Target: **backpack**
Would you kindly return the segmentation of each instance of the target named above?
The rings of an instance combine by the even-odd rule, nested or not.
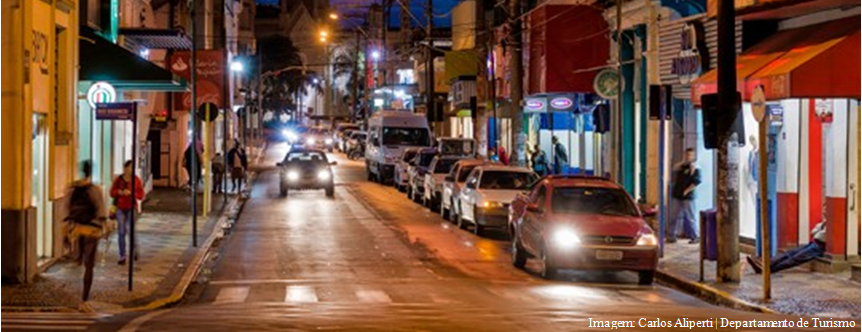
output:
[[[91,185],[83,185],[81,186],[75,186],[72,192],[70,200],[69,215],[65,218],[77,224],[83,224],[94,225],[92,220],[96,219],[97,209],[90,195],[89,190]]]

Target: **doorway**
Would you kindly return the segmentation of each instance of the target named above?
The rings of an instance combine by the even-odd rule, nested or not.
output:
[[[36,249],[37,259],[40,261],[50,258],[53,253],[53,234],[52,211],[48,197],[48,174],[47,170],[48,160],[48,152],[47,119],[44,114],[34,114],[32,119],[33,123],[32,142],[32,173],[31,204],[36,208]]]

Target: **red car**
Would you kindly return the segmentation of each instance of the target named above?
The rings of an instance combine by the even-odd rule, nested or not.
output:
[[[512,243],[512,259],[514,267],[523,268],[527,259],[532,257],[541,260],[541,276],[550,279],[555,277],[560,269],[605,270],[629,270],[639,272],[639,284],[652,284],[658,259],[657,237],[645,221],[642,213],[625,190],[614,182],[603,178],[580,176],[548,176],[536,183],[530,190],[517,196],[510,206],[509,220]]]

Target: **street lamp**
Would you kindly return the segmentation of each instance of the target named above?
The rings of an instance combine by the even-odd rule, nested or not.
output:
[[[372,51],[371,55],[372,59],[376,61],[379,60],[380,56],[380,52],[375,50],[376,51]]]
[[[243,72],[244,70],[244,66],[242,62],[235,60],[233,60],[230,64],[230,70],[233,72]]]
[[[337,20],[339,18],[338,14],[334,13],[330,13],[329,16],[330,19],[333,20]]]

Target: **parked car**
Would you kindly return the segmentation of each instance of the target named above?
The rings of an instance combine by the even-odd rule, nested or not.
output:
[[[408,181],[407,194],[409,198],[418,203],[421,201],[424,191],[424,176],[433,159],[437,153],[437,148],[424,148],[417,151],[417,153],[414,157],[414,161],[408,166],[408,173],[407,171]]]
[[[510,207],[510,233],[512,237],[512,262],[516,267],[523,268],[529,256],[537,258],[542,262],[541,275],[546,278],[554,278],[559,269],[618,270],[632,270],[638,272],[640,284],[651,284],[657,267],[658,255],[657,237],[645,221],[644,216],[628,193],[618,184],[603,178],[580,176],[550,176],[543,179],[528,192],[517,196]]]
[[[343,152],[347,150],[347,139],[349,131],[358,130],[361,128],[358,124],[350,123],[341,123],[336,126],[333,132],[332,138],[334,142],[334,145],[338,150]]]
[[[440,201],[440,211],[443,218],[456,223],[458,213],[455,207],[455,200],[457,200],[460,192],[463,188],[466,180],[471,171],[477,166],[490,163],[490,161],[482,159],[462,159],[455,163],[448,175],[444,179],[441,192]]]
[[[432,147],[432,141],[430,128],[425,115],[401,110],[384,110],[375,112],[368,120],[368,138],[366,148],[366,171],[368,180],[372,180],[382,183],[387,183],[394,179],[395,163],[404,150],[409,147]]]
[[[346,148],[345,152],[348,158],[352,160],[357,160],[365,156],[366,133],[362,131],[355,130],[350,132],[349,136],[346,139]]]
[[[321,127],[316,127],[308,130],[305,135],[305,141],[304,141],[306,149],[316,149],[325,150],[332,153],[334,147],[334,143],[330,133],[328,129]]]
[[[455,163],[464,158],[464,157],[456,155],[443,156],[438,154],[432,161],[428,168],[427,172],[424,177],[423,191],[422,198],[423,205],[434,211],[440,207],[440,201],[442,194],[442,187],[444,179],[451,170]]]
[[[331,167],[335,165],[335,161],[328,161],[326,154],[320,150],[298,149],[292,149],[278,165],[280,172],[280,193],[282,197],[288,196],[290,190],[301,190],[324,189],[328,197],[334,197],[334,185]]]
[[[518,193],[527,189],[539,179],[538,175],[528,169],[520,167],[497,165],[480,165],[474,168],[466,180],[464,187],[458,195],[458,211],[457,220],[459,228],[465,229],[472,223],[475,235],[482,235],[487,227],[505,229],[508,225],[509,205]]]
[[[404,149],[401,155],[396,162],[395,167],[393,186],[397,189],[403,192],[408,188],[408,169],[414,161],[414,159],[419,150],[424,148],[412,147]]]

